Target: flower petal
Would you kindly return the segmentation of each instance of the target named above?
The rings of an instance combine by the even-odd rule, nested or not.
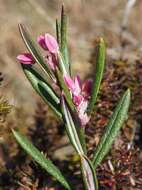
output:
[[[44,50],[48,50],[48,49],[45,42],[45,35],[40,35],[37,39],[37,40],[39,44]]]
[[[83,115],[87,109],[88,105],[88,101],[84,100],[83,100],[77,108],[79,113]]]
[[[18,55],[17,58],[20,63],[25,64],[34,64],[35,62],[35,61],[33,57],[30,53],[25,53]]]
[[[92,86],[93,81],[90,79],[89,79],[85,81],[82,86],[82,93],[85,99],[86,97],[88,99],[89,98],[91,94]]]
[[[47,48],[50,53],[56,54],[58,52],[59,48],[57,41],[53,36],[47,33],[45,35],[45,43]]]
[[[81,81],[79,76],[77,75],[74,79],[75,87],[74,95],[75,93],[75,95],[79,95],[81,92]]]
[[[86,113],[82,115],[79,115],[80,123],[81,121],[81,126],[83,127],[89,122],[90,118]]]
[[[75,86],[74,82],[71,78],[70,76],[66,75],[64,76],[64,80],[67,86],[72,93],[74,92]]]
[[[54,54],[48,54],[48,56],[46,58],[47,63],[52,70],[54,71],[55,70],[58,63],[56,58]]]
[[[87,109],[88,103],[88,101],[84,100],[83,100],[79,106],[77,108],[78,112],[78,116],[80,120],[82,128],[84,126],[89,122],[90,118],[87,114],[88,113],[85,113]]]
[[[73,97],[73,101],[76,106],[79,106],[83,100],[83,97],[80,95],[76,96],[75,94]]]
[[[47,62],[49,66],[52,70],[56,70],[55,69],[54,63],[51,56],[50,55],[47,59]]]

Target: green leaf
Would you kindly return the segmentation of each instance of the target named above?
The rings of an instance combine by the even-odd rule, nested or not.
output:
[[[80,121],[78,117],[78,114],[75,109],[73,112],[71,109],[69,111],[72,119],[75,124],[75,126],[74,124],[79,140],[85,155],[87,154],[86,142],[85,135],[85,128],[81,127],[81,125]]]
[[[64,52],[65,49],[67,44],[67,17],[64,10],[64,6],[62,6],[61,17],[61,52]]]
[[[127,114],[130,102],[130,90],[128,89],[124,94],[120,100],[109,122],[104,133],[104,134],[101,139],[100,142],[97,147],[94,153],[93,163],[95,168],[99,165],[105,156],[108,152],[114,140],[118,133],[124,122],[127,118]]]
[[[86,190],[98,190],[98,183],[95,170],[94,169],[92,162],[85,156],[81,155],[80,157],[81,161],[81,169],[83,177],[84,185]]]
[[[62,110],[64,118],[63,118],[65,121],[66,130],[71,143],[74,147],[76,151],[79,155],[84,154],[80,141],[78,136],[74,122],[71,114],[69,108],[68,108],[64,98],[64,96],[62,96],[61,101]]]
[[[13,134],[17,141],[20,145],[34,160],[44,169],[50,174],[58,180],[66,189],[71,190],[71,188],[68,183],[64,177],[61,173],[59,169],[48,159],[41,153],[40,152],[27,138],[14,130],[12,130]]]
[[[85,132],[85,128],[81,127],[80,125],[76,125],[76,128],[79,139],[83,149],[85,155],[87,155],[87,149],[86,145]],[[78,121],[78,123],[79,123],[79,122]]]
[[[56,31],[57,41],[59,45],[60,48],[61,45],[61,29],[59,28],[61,28],[60,24],[56,18]]]
[[[63,76],[64,74],[64,76],[67,75],[68,75],[68,68],[67,70],[66,65],[63,57],[61,53],[59,51],[58,56],[59,64],[59,68]]]
[[[64,10],[64,6],[62,6],[61,17],[61,47],[60,49],[63,56],[63,58],[66,68],[68,72],[69,73],[70,73],[70,69],[69,56],[67,42],[67,17]]]
[[[93,109],[97,99],[97,97],[99,90],[101,82],[103,75],[104,68],[105,62],[105,57],[106,49],[104,40],[101,37],[100,39],[97,46],[96,63],[96,69],[95,76],[93,84],[92,92],[91,97],[88,108],[88,110],[90,113]]]
[[[57,95],[50,85],[51,84],[48,84],[40,74],[31,66],[26,65],[22,64],[21,65],[26,76],[33,87],[36,91],[41,97],[51,108],[61,119],[62,117],[60,107],[60,101]]]
[[[87,155],[86,138],[85,140],[85,127],[84,129],[81,125],[81,123],[78,117],[78,114],[75,109],[74,113],[70,108],[70,112],[73,122],[74,120],[76,131],[78,135],[79,140],[85,155]]]
[[[41,55],[41,54],[37,48],[36,44],[34,43],[29,34],[26,30],[24,26],[21,24],[19,24],[19,30],[23,40],[27,48],[34,58],[35,60],[43,70],[46,74],[48,74],[52,79],[53,77],[53,75],[50,69],[49,68],[47,62],[46,64],[42,56]]]

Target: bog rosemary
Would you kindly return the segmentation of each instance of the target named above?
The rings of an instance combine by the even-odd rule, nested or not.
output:
[[[20,33],[28,51],[17,56],[18,61],[20,62],[23,70],[27,78],[33,87],[40,96],[46,102],[62,121],[64,121],[66,131],[69,139],[80,159],[80,167],[84,184],[84,189],[89,190],[98,190],[98,183],[96,173],[96,168],[101,162],[109,150],[118,132],[126,119],[130,100],[130,90],[128,89],[121,98],[109,121],[104,134],[94,152],[94,156],[91,161],[87,156],[87,152],[85,138],[85,128],[91,117],[91,113],[96,105],[96,102],[103,74],[105,62],[105,55],[106,49],[104,40],[100,38],[97,43],[96,70],[95,77],[82,82],[79,76],[80,75],[72,76],[71,71],[71,63],[69,59],[69,55],[67,43],[67,19],[63,8],[62,7],[61,20],[56,22],[56,38],[48,33],[40,35],[37,39],[37,43],[34,42],[25,27],[21,24],[19,25]],[[28,140],[28,139],[19,133],[13,130],[13,134],[18,142],[27,153],[44,169],[53,176],[68,190],[75,189],[63,175],[61,171],[34,146]],[[39,47],[43,49],[44,55],[40,54]],[[42,68],[43,75],[41,72]]]

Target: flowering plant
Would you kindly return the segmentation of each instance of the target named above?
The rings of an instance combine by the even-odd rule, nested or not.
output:
[[[94,156],[91,161],[87,156],[87,151],[85,139],[85,129],[86,125],[89,121],[96,102],[103,74],[105,62],[105,53],[106,49],[104,40],[101,38],[98,40],[96,66],[96,71],[94,79],[89,79],[82,83],[80,78],[78,75],[74,77],[71,72],[71,64],[69,59],[67,41],[67,18],[62,7],[61,21],[56,20],[56,26],[57,40],[51,35],[47,33],[38,37],[37,41],[39,45],[44,51],[44,55],[41,54],[36,44],[34,43],[26,29],[23,25],[19,25],[20,32],[24,42],[29,52],[18,55],[17,58],[19,61],[27,78],[35,90],[65,124],[68,137],[76,152],[79,155],[82,175],[84,183],[84,189],[89,190],[98,190],[98,184],[96,174],[96,168],[101,162],[109,150],[119,130],[127,117],[127,115],[130,99],[130,91],[129,89],[124,93],[111,117],[104,134],[94,152]],[[18,142],[29,155],[43,168],[50,174],[56,178],[64,187],[69,190],[73,189],[72,185],[67,181],[59,169],[48,159],[33,145],[29,142],[27,138],[16,131],[12,130],[15,137]]]

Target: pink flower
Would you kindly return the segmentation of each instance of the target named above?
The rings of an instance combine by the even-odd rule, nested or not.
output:
[[[79,106],[80,104],[84,99],[82,95],[73,95],[73,101],[76,106]]]
[[[37,40],[39,44],[44,50],[48,50],[48,49],[45,42],[45,35],[40,35],[37,39]]]
[[[33,57],[30,53],[25,53],[18,55],[17,58],[20,63],[25,64],[34,64],[35,63],[35,59]]]
[[[82,115],[81,116],[79,112],[79,117],[81,124],[82,127],[87,126],[85,125],[89,122],[90,118],[87,114],[88,113],[85,113]]]
[[[49,52],[53,53],[54,54],[58,53],[59,47],[57,42],[55,38],[51,35],[47,33],[45,35],[45,42]]]
[[[78,115],[81,122],[81,126],[84,126],[89,122],[90,118],[87,114],[86,112],[88,104],[88,101],[84,100],[78,105],[80,106],[77,106]]]
[[[80,77],[77,75],[73,80],[70,76],[66,75],[65,77],[64,75],[64,80],[69,89],[74,96],[77,96],[82,95],[86,100],[89,99],[90,95],[91,95],[92,81],[93,80],[88,79],[90,80],[86,80],[82,85],[81,82]]]
[[[73,78],[72,80],[70,76],[66,75],[64,78],[65,82],[69,89],[72,93],[74,95],[78,96],[81,92],[81,81],[79,76],[76,76],[73,81]]]
[[[58,64],[57,58],[54,54],[50,54],[46,57],[46,61],[49,66],[51,69],[51,70],[55,71],[56,67]]]
[[[58,58],[57,53],[58,55],[59,48],[58,44],[55,38],[51,35],[47,33],[43,35],[40,35],[37,39],[37,40],[39,44],[43,49],[48,51],[47,53],[48,55],[46,57],[46,61],[49,66],[51,69],[52,70],[54,71],[56,67],[58,64],[58,60],[57,60]]]
[[[58,53],[59,47],[56,39],[51,35],[47,33],[44,35],[40,35],[37,40],[40,46],[45,50],[49,51],[49,53],[56,54]]]
[[[85,81],[82,86],[82,90],[83,96],[87,98],[90,97],[92,88],[92,82],[94,82],[90,79],[89,79]]]
[[[81,122],[81,125],[84,126],[89,122],[90,117],[88,117],[87,112],[86,114],[88,103],[88,101],[90,97],[91,93],[92,84],[92,80],[86,80],[82,85],[81,82],[80,78],[81,77],[77,76],[73,79],[69,76],[65,76],[64,79],[65,82],[69,89],[72,94],[73,98],[73,101],[76,107],[78,114],[78,116]]]

